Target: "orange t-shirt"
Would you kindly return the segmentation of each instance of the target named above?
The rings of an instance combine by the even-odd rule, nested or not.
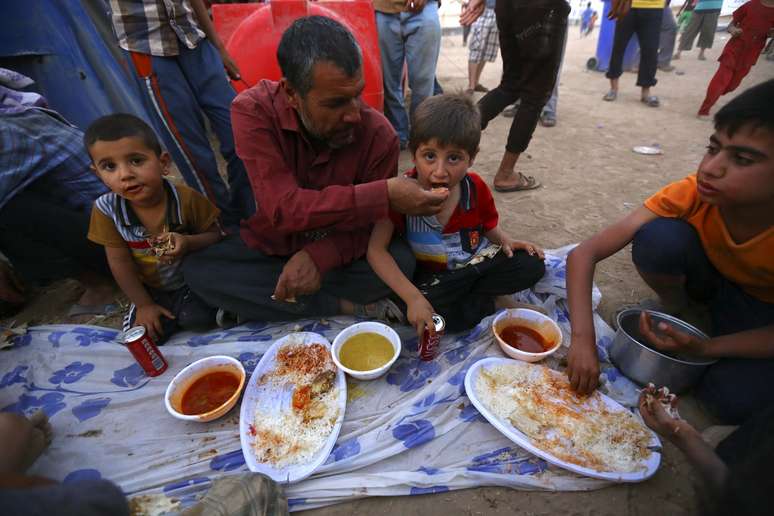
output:
[[[774,225],[747,241],[740,244],[735,243],[728,231],[718,208],[701,200],[697,190],[697,180],[694,174],[668,185],[645,201],[644,206],[661,217],[680,218],[689,223],[696,229],[708,258],[721,275],[739,286],[750,295],[767,303],[774,303]]]

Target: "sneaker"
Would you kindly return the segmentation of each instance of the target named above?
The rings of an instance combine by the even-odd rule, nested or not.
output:
[[[403,324],[407,321],[402,311],[391,299],[385,298],[366,305],[355,305],[355,315],[362,317],[379,320],[385,322],[395,324]]]

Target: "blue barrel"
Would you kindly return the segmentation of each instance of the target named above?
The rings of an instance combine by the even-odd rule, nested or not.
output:
[[[599,35],[595,58],[589,59],[588,68],[603,72],[608,70],[613,43],[616,22],[608,19],[608,14],[610,10],[611,6],[610,0],[603,0],[604,4]],[[638,64],[639,48],[638,39],[634,33],[627,46],[624,56],[623,65],[623,69],[627,70]]]

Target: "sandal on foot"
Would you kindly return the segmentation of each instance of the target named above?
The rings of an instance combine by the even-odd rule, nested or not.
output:
[[[501,187],[494,185],[495,191],[503,193],[532,190],[540,187],[541,183],[532,176],[526,176],[519,172],[518,174],[521,181],[516,185],[508,187]]]
[[[645,104],[649,107],[653,107],[656,108],[660,106],[660,101],[658,97],[653,95],[652,95],[645,98],[641,98],[641,102]]]
[[[546,127],[555,127],[557,122],[556,117],[548,114],[542,114],[539,120],[541,126]]]
[[[603,100],[606,101],[615,101],[617,98],[617,92],[612,90],[610,90],[603,96]]]
[[[474,89],[475,93],[476,92],[486,93],[489,92],[489,89],[481,84],[477,84]]]

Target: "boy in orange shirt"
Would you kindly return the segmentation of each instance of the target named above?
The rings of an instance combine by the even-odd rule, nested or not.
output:
[[[698,398],[723,421],[737,424],[774,402],[772,383],[774,376],[774,102],[774,79],[747,90],[725,106],[715,115],[715,129],[697,173],[668,185],[645,201],[644,205],[578,246],[568,257],[568,294],[572,331],[567,371],[572,387],[583,394],[593,391],[598,384],[599,370],[590,298],[595,264],[633,242],[632,259],[643,280],[657,293],[666,312],[679,313],[691,303],[708,304],[713,327],[713,337],[703,341],[684,334],[663,323],[659,325],[659,336],[654,333],[646,316],[641,320],[640,329],[655,348],[668,352],[720,359],[703,377],[696,391]]]

